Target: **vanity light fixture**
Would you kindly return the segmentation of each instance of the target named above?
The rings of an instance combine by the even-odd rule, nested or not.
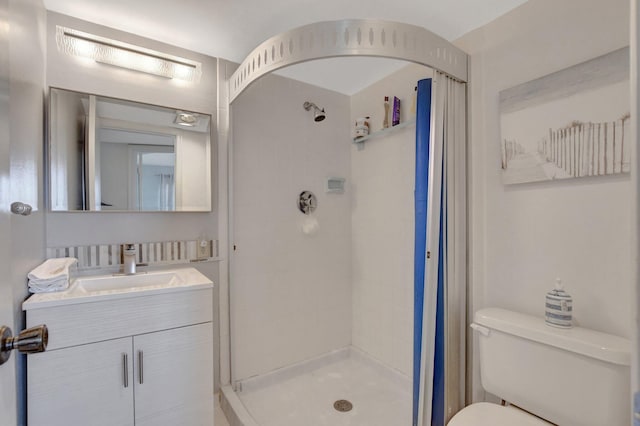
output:
[[[199,82],[202,73],[201,63],[134,45],[102,37],[57,25],[56,30],[56,39],[58,50],[71,55],[92,59],[98,62],[172,79],[176,79],[194,82]]]
[[[176,116],[174,123],[182,126],[195,127],[198,123],[198,116],[192,113],[177,111]]]

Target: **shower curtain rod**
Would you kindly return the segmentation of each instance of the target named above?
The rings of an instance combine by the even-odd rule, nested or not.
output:
[[[444,73],[462,82],[466,82],[468,74],[467,66],[468,55],[445,39],[422,27],[399,22],[359,19],[319,22],[299,27],[272,37],[261,44],[246,57],[229,79],[229,103],[231,104],[249,85],[262,76],[287,66],[313,60],[338,57],[357,56],[377,57],[404,60],[427,66]]]

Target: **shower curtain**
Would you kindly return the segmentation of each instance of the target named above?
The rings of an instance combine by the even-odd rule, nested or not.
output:
[[[444,426],[451,416],[464,405],[465,393],[464,389],[465,367],[464,357],[466,317],[466,85],[436,71],[433,81],[428,79],[418,82],[416,142],[416,190],[415,197],[416,223],[414,271],[415,303],[414,318],[414,373],[413,426]]]

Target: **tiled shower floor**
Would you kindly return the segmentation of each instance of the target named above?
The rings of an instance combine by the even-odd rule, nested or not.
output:
[[[284,375],[280,380],[271,378],[266,385],[246,387],[238,396],[250,414],[260,426],[402,426],[411,424],[411,390],[410,381],[403,376],[360,355],[356,356],[352,355],[297,375]],[[348,399],[353,405],[351,412],[338,412],[332,406],[337,399]]]

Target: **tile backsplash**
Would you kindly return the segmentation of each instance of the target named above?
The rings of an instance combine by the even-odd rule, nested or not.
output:
[[[140,264],[155,265],[188,263],[218,257],[218,240],[206,240],[207,245],[206,250],[208,255],[198,258],[197,251],[198,240],[185,240],[183,241],[168,241],[135,243],[136,249],[136,262]],[[81,270],[114,267],[122,264],[122,244],[97,245],[54,247],[47,248],[47,258],[73,257],[78,258],[78,269]]]

